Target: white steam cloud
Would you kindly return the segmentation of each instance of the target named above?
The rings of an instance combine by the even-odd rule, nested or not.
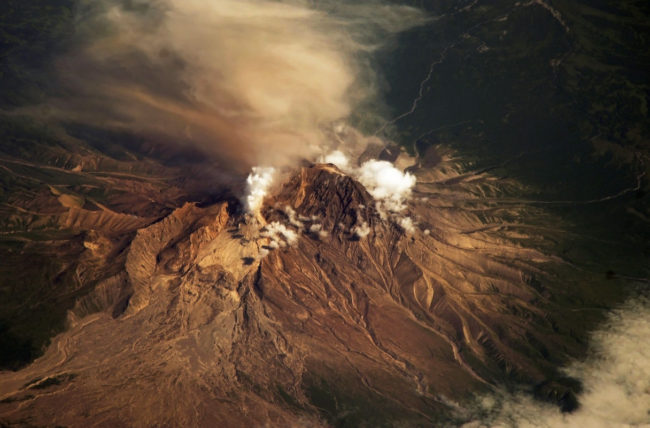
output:
[[[368,236],[370,232],[370,228],[367,222],[363,221],[361,225],[358,225],[354,227],[353,232],[358,238],[364,238]]]
[[[253,214],[258,213],[262,205],[264,198],[267,194],[269,188],[273,181],[275,170],[273,167],[253,167],[251,172],[246,179],[246,190],[245,205],[248,212]]]
[[[269,245],[272,248],[284,247],[288,245],[294,245],[297,241],[299,236],[298,233],[279,222],[273,222],[265,226],[261,236],[271,239]]]
[[[349,160],[347,156],[340,150],[336,150],[323,157],[321,161],[324,163],[330,163],[335,165],[343,171],[347,171],[349,168]]]
[[[401,226],[408,234],[412,234],[415,233],[415,225],[411,217],[404,217],[399,220],[400,227]]]
[[[81,47],[60,60],[58,64],[66,85],[67,95],[51,102],[48,111],[66,122],[75,122],[139,133],[166,141],[197,145],[241,171],[260,164],[278,166],[290,165],[300,158],[313,158],[332,142],[328,129],[346,119],[358,103],[376,96],[376,83],[367,59],[370,53],[394,33],[425,21],[423,13],[411,7],[382,4],[378,1],[366,0],[349,4],[334,1],[268,0],[105,0],[84,3],[79,12],[77,34]]]
[[[409,233],[414,233],[415,225],[411,218],[400,215],[406,208],[406,202],[411,196],[412,190],[416,183],[416,177],[410,173],[401,171],[390,162],[372,159],[365,162],[358,168],[352,167],[348,158],[342,151],[336,150],[327,155],[320,158],[321,162],[332,163],[348,174],[356,178],[376,200],[378,210],[382,216],[391,215],[396,216],[398,224]],[[363,237],[358,232],[358,236]]]
[[[573,413],[563,414],[554,406],[541,404],[525,396],[507,396],[499,405],[491,396],[485,399],[484,407],[493,413],[487,421],[467,423],[465,428],[478,427],[567,428],[572,427],[599,428],[650,427],[650,345],[650,303],[646,298],[630,303],[624,308],[612,314],[608,324],[592,336],[593,352],[586,361],[574,364],[566,370],[568,374],[582,380],[584,391],[578,398],[581,406]]]
[[[396,168],[389,161],[370,160],[363,163],[356,174],[357,178],[366,188],[374,198],[382,203],[384,208],[394,212],[399,212],[405,209],[404,201],[410,197],[413,186],[416,184],[416,178],[407,172],[405,173]]]

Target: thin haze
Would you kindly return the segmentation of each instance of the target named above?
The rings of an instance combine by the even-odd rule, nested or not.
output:
[[[393,34],[424,21],[424,16],[416,9],[367,1],[348,6],[341,2],[318,2],[318,9],[306,1],[238,0],[136,0],[125,2],[110,0],[101,2],[87,2],[80,8],[77,30],[77,48],[57,63],[69,94],[52,102],[51,114],[63,120],[138,133],[173,144],[191,144],[234,164],[243,172],[255,165],[278,166],[290,164],[301,158],[313,158],[330,144],[327,129],[345,120],[359,103],[377,97],[377,81],[368,61],[369,55]]]

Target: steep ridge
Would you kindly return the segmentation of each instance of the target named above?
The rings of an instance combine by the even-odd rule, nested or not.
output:
[[[461,240],[462,234],[445,226],[425,203],[410,204],[409,211],[432,230],[409,234],[393,221],[383,219],[367,189],[332,165],[317,164],[300,168],[275,195],[266,198],[261,214],[265,226],[224,203],[203,207],[188,203],[161,220],[139,230],[124,250],[124,270],[97,285],[94,292],[79,302],[70,316],[71,328],[55,339],[45,355],[22,371],[0,373],[0,421],[73,426],[157,425],[222,426],[265,425],[282,426],[432,424],[451,416],[462,399],[499,381],[508,372],[516,378],[543,382],[552,367],[539,350],[560,338],[535,335],[537,327],[549,323],[536,305],[541,298],[522,269],[497,261],[508,249],[487,254],[475,251],[477,242]],[[85,246],[100,259],[121,246],[98,235]],[[277,223],[293,233],[292,239],[275,237],[267,232]],[[87,316],[98,306],[104,311]]]
[[[162,250],[166,248],[189,233],[199,218],[212,214],[199,209],[193,204],[188,203],[160,221],[148,227],[138,231],[130,246],[126,260],[125,268],[135,292],[130,304],[130,309],[137,310],[147,304],[146,299],[150,294],[151,289],[141,290],[150,286],[156,269],[157,259]],[[219,206],[214,225],[217,231],[222,228],[228,218],[224,206]],[[207,234],[207,240],[211,237],[210,230]]]

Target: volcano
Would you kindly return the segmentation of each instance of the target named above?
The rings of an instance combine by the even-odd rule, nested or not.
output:
[[[354,1],[200,0],[5,0],[0,8],[0,427],[112,427],[529,426],[578,427],[647,426],[650,422],[650,339],[650,124],[648,117],[650,3],[638,1],[536,0],[520,2],[358,0]]]
[[[74,426],[229,426],[428,425],[456,420],[463,399],[507,381],[534,383],[540,395],[567,407],[576,404],[571,383],[562,382],[554,370],[560,357],[548,351],[553,347],[574,355],[581,348],[571,336],[558,331],[548,291],[535,276],[535,268],[502,261],[514,252],[531,260],[543,254],[498,242],[490,243],[453,229],[423,196],[409,204],[408,214],[417,219],[418,227],[410,232],[377,208],[376,201],[360,183],[331,164],[309,164],[293,172],[283,185],[265,199],[258,219],[241,211],[236,201],[208,205],[188,203],[149,225],[121,224],[128,238],[118,237],[119,226],[85,235],[83,261],[95,271],[111,272],[68,313],[69,329],[55,338],[45,354],[23,370],[2,373],[0,411],[7,423]],[[427,184],[422,184],[418,194],[424,195]]]

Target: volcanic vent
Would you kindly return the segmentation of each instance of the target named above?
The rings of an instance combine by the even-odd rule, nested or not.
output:
[[[56,338],[45,355],[23,371],[2,374],[0,414],[8,423],[18,421],[69,426],[164,425],[202,426],[305,425],[403,423],[408,425],[429,424],[453,412],[457,401],[502,379],[504,375],[543,382],[552,364],[538,353],[554,338],[535,334],[549,322],[536,304],[544,298],[525,278],[521,271],[457,243],[454,232],[437,229],[427,207],[413,203],[409,209],[433,230],[408,234],[394,221],[383,219],[371,195],[361,184],[328,163],[302,167],[273,195],[265,200],[260,213],[266,225],[262,227],[225,203],[204,207],[188,204],[162,219],[139,230],[126,249],[120,272],[97,285],[94,293],[81,300],[70,317],[71,328]]]

